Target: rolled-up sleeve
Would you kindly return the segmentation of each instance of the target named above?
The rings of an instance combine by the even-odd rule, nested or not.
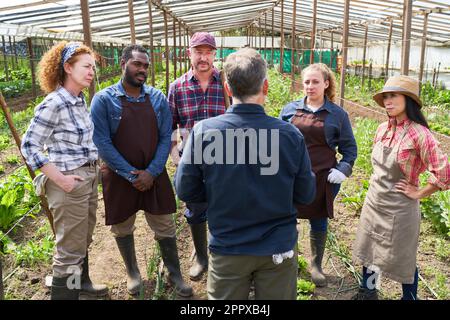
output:
[[[431,174],[430,178],[428,180],[429,183],[437,186],[441,190],[448,190],[450,187],[450,167],[447,155],[445,155],[439,146],[439,144],[430,132],[428,132],[424,140],[422,145],[419,149],[421,158],[423,163],[427,164],[428,170]]]

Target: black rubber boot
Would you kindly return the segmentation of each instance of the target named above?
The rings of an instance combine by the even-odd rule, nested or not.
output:
[[[127,288],[128,292],[132,295],[138,294],[142,286],[142,281],[136,258],[134,240],[133,234],[123,237],[115,237],[120,252],[125,264],[127,273]]]
[[[181,274],[180,266],[176,243],[176,237],[172,238],[165,238],[158,241],[160,248],[163,261],[169,272],[169,280],[174,287],[178,295],[182,297],[189,297],[193,295],[193,291],[192,287],[185,283]]]
[[[208,266],[207,235],[206,222],[199,224],[191,224],[190,227],[195,250],[196,259],[193,266],[189,269],[189,276],[191,280],[196,281],[200,280],[203,273],[207,270]]]
[[[67,283],[69,276],[63,277],[54,277],[54,275],[52,279],[51,296],[51,300],[79,300],[79,297],[80,289],[69,289],[67,285]]]
[[[360,287],[358,290],[357,294],[352,297],[351,300],[378,300],[378,292],[376,289],[372,290],[365,288]]]
[[[105,296],[108,294],[108,289],[106,285],[102,284],[96,284],[92,283],[92,282],[89,275],[89,264],[88,253],[86,253],[86,255],[84,259],[82,267],[81,284],[81,293],[86,295],[98,297]]]
[[[319,232],[311,230],[310,234],[311,256],[311,274],[312,282],[318,287],[325,287],[327,284],[327,280],[325,275],[322,270],[322,263],[327,237],[327,232]]]

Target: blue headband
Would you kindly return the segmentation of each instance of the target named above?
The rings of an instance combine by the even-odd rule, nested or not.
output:
[[[82,46],[78,43],[68,43],[64,48],[61,53],[61,65],[63,66],[65,62],[71,58],[77,48],[81,47]]]

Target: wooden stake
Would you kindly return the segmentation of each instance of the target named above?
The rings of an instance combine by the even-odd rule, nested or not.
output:
[[[35,178],[35,174],[31,167],[26,163],[25,159],[22,154],[21,149],[21,140],[17,131],[14,125],[9,109],[3,96],[0,91],[0,104],[4,114],[6,120],[20,153],[29,173],[31,178],[33,179]],[[54,235],[55,233],[53,222],[53,217],[48,205],[47,200],[44,196],[40,196],[41,206],[48,219]]]

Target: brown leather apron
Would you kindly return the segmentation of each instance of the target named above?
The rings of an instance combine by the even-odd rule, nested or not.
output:
[[[131,183],[110,169],[106,164],[101,167],[102,174],[103,196],[104,197],[106,225],[118,224],[125,221],[139,210],[143,210],[152,214],[170,214],[176,212],[176,206],[174,194],[166,168],[155,180],[153,186],[150,190],[142,192],[133,187]],[[157,149],[159,138],[159,134],[156,116],[148,95],[145,95],[145,102],[128,102],[124,96],[121,97],[122,113],[120,123],[116,133],[112,141],[114,146],[118,151],[131,165],[139,170],[145,170],[153,159]]]
[[[335,167],[336,163],[336,152],[328,146],[325,135],[324,124],[325,119],[329,113],[325,111],[321,111],[313,113],[306,112],[302,110],[298,110],[291,121],[301,132],[304,136],[305,141],[311,161],[312,169],[316,176],[316,198],[310,205],[296,205],[298,218],[310,219],[323,218],[328,217],[333,219],[333,195],[332,186],[327,180],[330,169]]]
[[[420,218],[419,201],[411,199],[396,190],[395,184],[405,178],[397,161],[397,156],[400,142],[393,147],[387,147],[382,144],[381,140],[374,145],[372,153],[373,174],[370,179],[370,184],[362,210],[354,247],[353,252],[353,260],[358,263],[370,268],[395,281],[405,284],[410,284],[414,282],[414,276],[416,268],[416,261],[420,228]],[[406,127],[403,136],[398,140],[401,141],[408,130]]]

